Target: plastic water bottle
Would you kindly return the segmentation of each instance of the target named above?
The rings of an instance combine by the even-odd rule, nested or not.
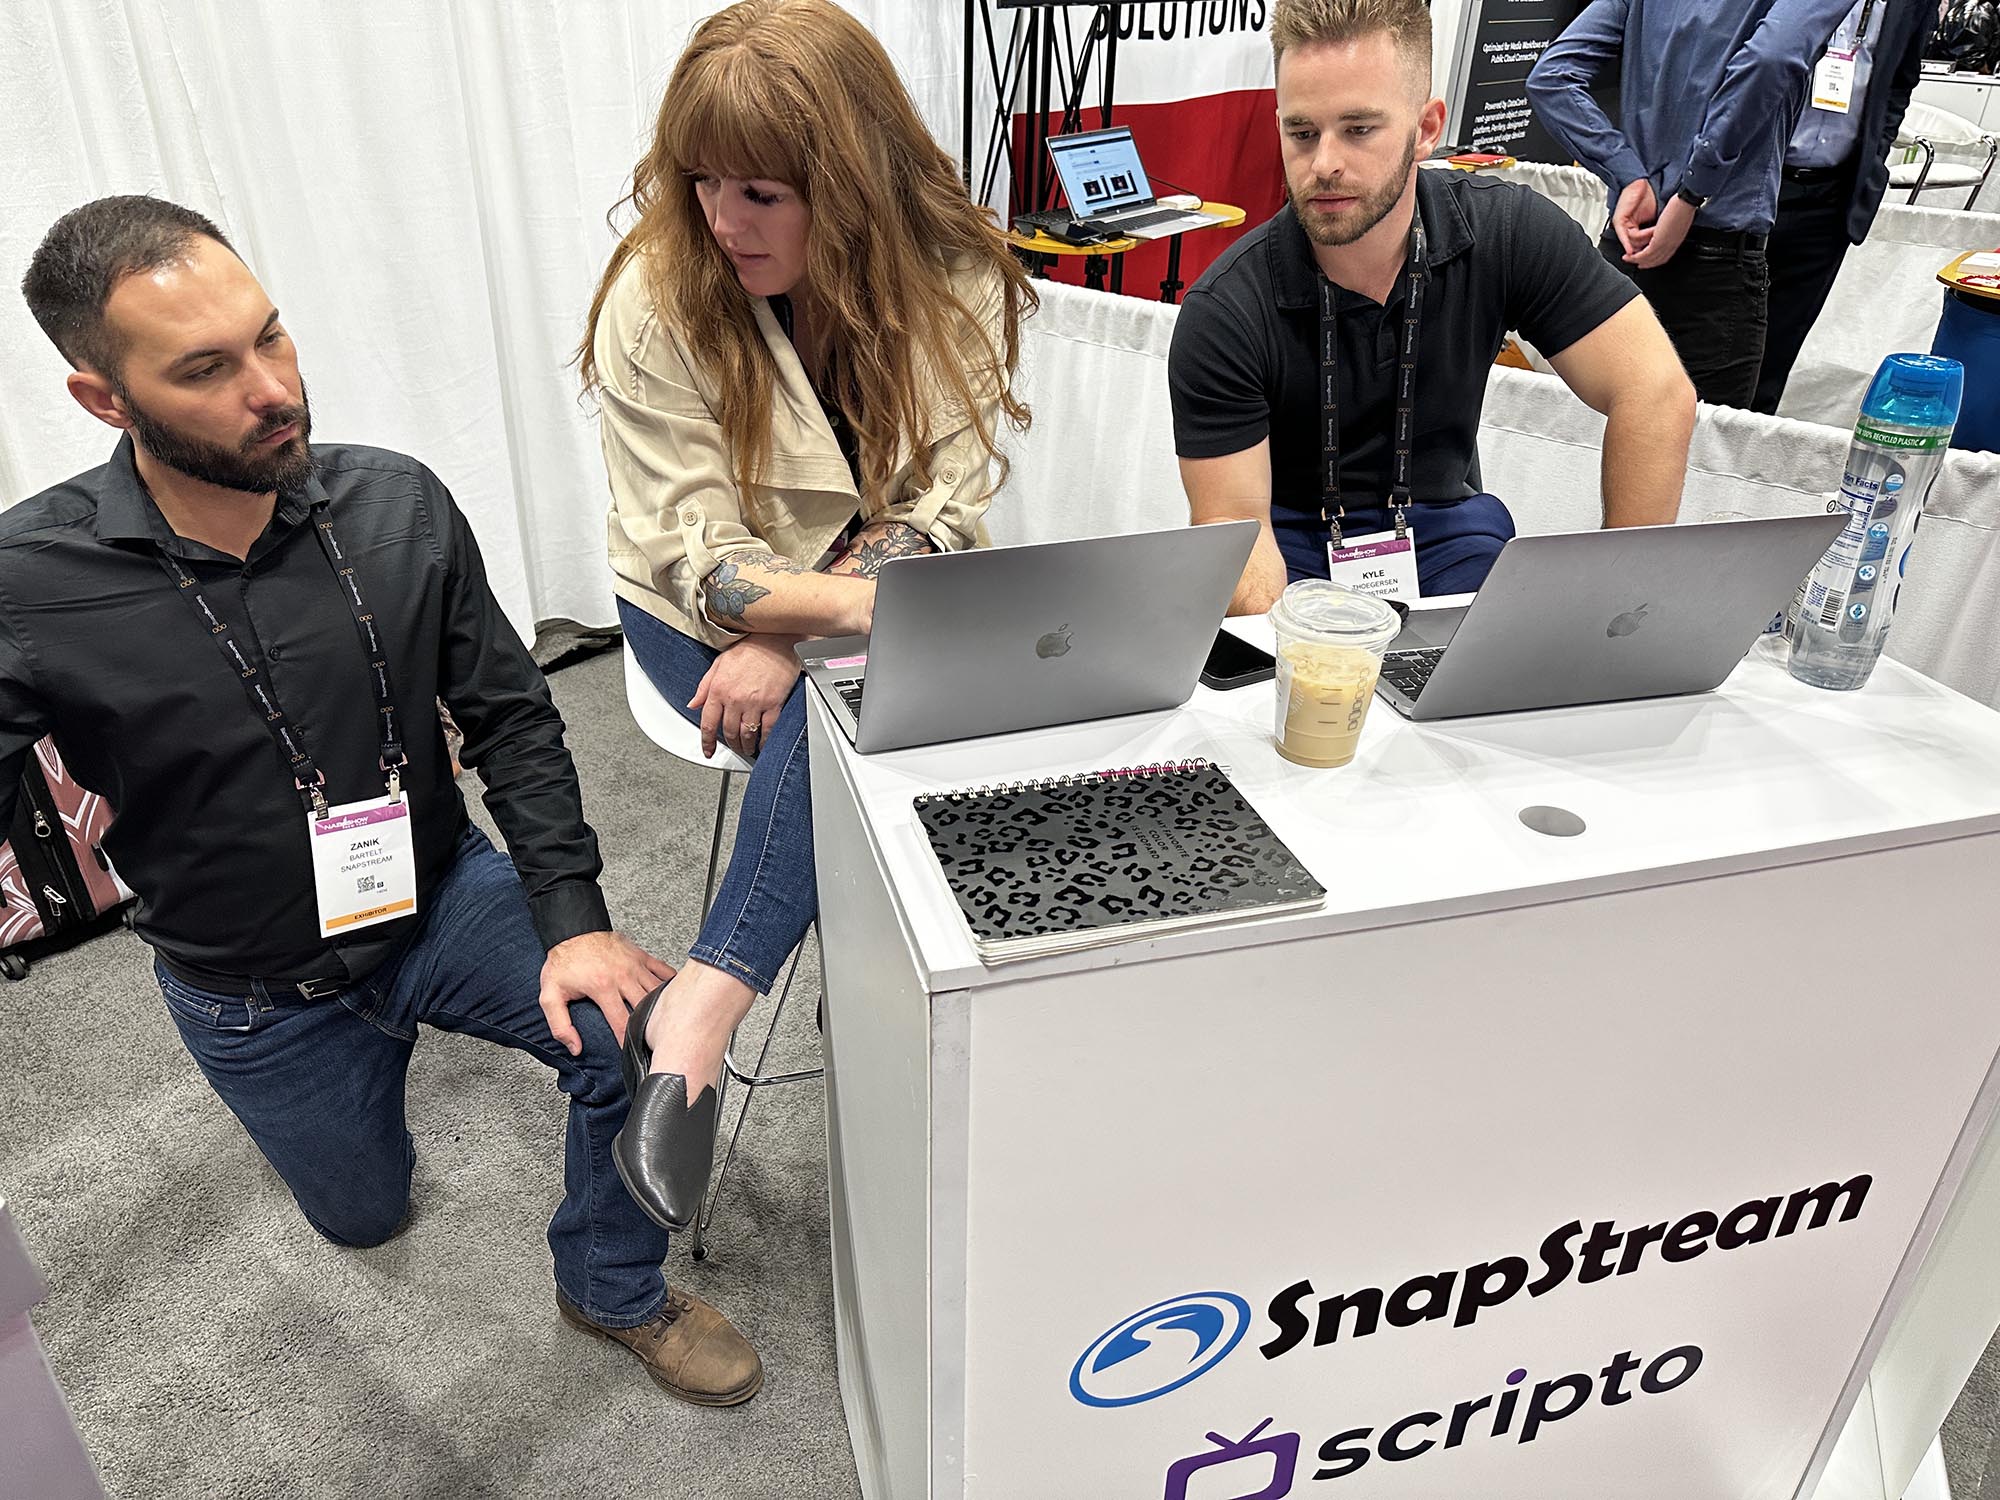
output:
[[[1796,679],[1829,690],[1855,690],[1865,685],[1884,648],[1918,518],[1942,466],[1961,407],[1965,371],[1958,361],[1926,355],[1894,354],[1883,362],[1862,406],[1843,477],[1841,500],[1848,512],[1848,523],[1807,579],[1796,605],[1789,670]]]

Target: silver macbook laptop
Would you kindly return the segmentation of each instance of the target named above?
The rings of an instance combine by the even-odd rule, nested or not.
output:
[[[1049,137],[1047,145],[1074,220],[1134,240],[1160,238],[1221,222],[1221,217],[1197,211],[1159,207],[1129,128],[1121,127]]]
[[[1256,522],[1242,521],[1162,531],[897,559],[881,568],[871,635],[806,641],[795,652],[849,738],[866,753],[1178,706],[1189,697],[1257,536]]]
[[[1845,523],[1846,513],[1520,537],[1506,543],[1473,603],[1460,609],[1413,610],[1385,658],[1377,692],[1407,718],[1426,720],[1704,692],[1718,687],[1793,594]]]

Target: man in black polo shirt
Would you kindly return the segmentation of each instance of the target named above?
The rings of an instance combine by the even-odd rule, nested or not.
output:
[[[628,1110],[618,1046],[629,1010],[674,971],[611,930],[574,768],[546,684],[489,591],[475,540],[444,486],[416,460],[373,448],[308,446],[310,416],[291,338],[266,293],[207,218],[157,199],[125,196],[90,203],[59,219],[35,254],[22,288],[38,321],[73,367],[67,388],[86,411],[124,434],[109,461],[0,515],[0,829],[10,824],[22,763],[38,738],[51,733],[74,777],[117,809],[104,847],[140,898],[136,928],[155,951],[158,983],[185,1045],[323,1237],[342,1246],[373,1246],[397,1232],[408,1203],[415,1144],[405,1126],[404,1079],[420,1021],[515,1047],[548,1064],[569,1101],[564,1198],[547,1230],[562,1317],[631,1349],[670,1392],[707,1406],[748,1400],[762,1380],[757,1355],[717,1311],[663,1282],[667,1236],[626,1194],[610,1152]],[[451,707],[512,861],[467,820],[434,706]],[[116,1044],[119,1004],[94,1045]]]
[[[1278,0],[1272,12],[1279,122],[1291,204],[1220,257],[1188,293],[1169,356],[1177,451],[1194,522],[1258,519],[1263,529],[1231,608],[1239,614],[1266,610],[1291,579],[1330,576],[1404,597],[1476,590],[1514,526],[1502,502],[1480,491],[1476,436],[1488,373],[1511,328],[1533,341],[1580,399],[1607,416],[1601,487],[1606,526],[1670,523],[1676,516],[1695,413],[1693,392],[1661,327],[1628,281],[1602,262],[1584,232],[1557,207],[1526,188],[1416,167],[1442,137],[1446,105],[1430,95],[1430,18],[1424,0]]]

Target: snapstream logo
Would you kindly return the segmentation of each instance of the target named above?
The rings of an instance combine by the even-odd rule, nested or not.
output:
[[[1526,1256],[1506,1255],[1472,1263],[1463,1270],[1425,1271],[1389,1289],[1374,1285],[1318,1297],[1312,1279],[1294,1281],[1271,1298],[1266,1311],[1274,1332],[1257,1350],[1269,1361],[1308,1345],[1316,1349],[1392,1329],[1445,1320],[1462,1329],[1523,1293],[1535,1300],[1572,1282],[1583,1286],[1637,1273],[1650,1264],[1682,1264],[1712,1253],[1728,1253],[1855,1219],[1862,1211],[1873,1177],[1865,1174],[1785,1194],[1747,1200],[1724,1212],[1698,1210],[1676,1220],[1622,1227],[1615,1221],[1569,1221],[1544,1235],[1532,1264]],[[1069,1388],[1076,1401],[1095,1407],[1131,1406],[1178,1390],[1222,1363],[1242,1340],[1251,1320],[1248,1302],[1233,1292],[1197,1292],[1153,1304],[1112,1326],[1086,1347],[1071,1370]]]
[[[1139,1311],[1102,1333],[1077,1360],[1070,1374],[1070,1393],[1081,1403],[1097,1407],[1128,1406],[1156,1398],[1193,1381],[1229,1355],[1244,1336],[1252,1317],[1248,1302],[1231,1292],[1203,1292],[1172,1298]]]
[[[1321,1296],[1310,1278],[1293,1281],[1269,1299],[1270,1335],[1254,1346],[1265,1362],[1428,1322],[1463,1328],[1522,1295],[1535,1300],[1568,1285],[1585,1286],[1715,1254],[1733,1254],[1768,1242],[1853,1221],[1863,1209],[1873,1176],[1863,1175],[1745,1201],[1725,1211],[1697,1210],[1677,1219],[1621,1226],[1617,1221],[1570,1221],[1547,1232],[1533,1252],[1475,1260],[1462,1270],[1422,1271],[1391,1287],[1366,1286]],[[1515,1368],[1496,1393],[1458,1402],[1447,1411],[1415,1412],[1385,1425],[1348,1428],[1322,1443],[1313,1480],[1341,1479],[1373,1461],[1399,1463],[1483,1438],[1533,1442],[1545,1428],[1592,1405],[1619,1407],[1638,1395],[1665,1395],[1695,1376],[1704,1358],[1700,1346],[1687,1342],[1647,1360],[1628,1351],[1615,1355],[1595,1376],[1581,1372],[1532,1381],[1527,1368]],[[1222,1364],[1244,1340],[1252,1319],[1248,1301],[1234,1293],[1208,1290],[1154,1303],[1105,1330],[1083,1350],[1070,1371],[1069,1392],[1083,1405],[1102,1408],[1146,1403],[1180,1390]],[[1301,1438],[1297,1432],[1264,1435],[1274,1416],[1242,1440],[1208,1433],[1212,1448],[1180,1460],[1168,1471],[1167,1500],[1182,1500],[1191,1475],[1224,1464],[1273,1463],[1273,1477],[1255,1500],[1290,1494]]]

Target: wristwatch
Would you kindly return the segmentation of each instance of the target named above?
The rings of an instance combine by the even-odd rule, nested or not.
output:
[[[1698,194],[1684,185],[1678,188],[1674,196],[1687,203],[1697,211],[1703,208],[1709,200],[1707,195]]]

